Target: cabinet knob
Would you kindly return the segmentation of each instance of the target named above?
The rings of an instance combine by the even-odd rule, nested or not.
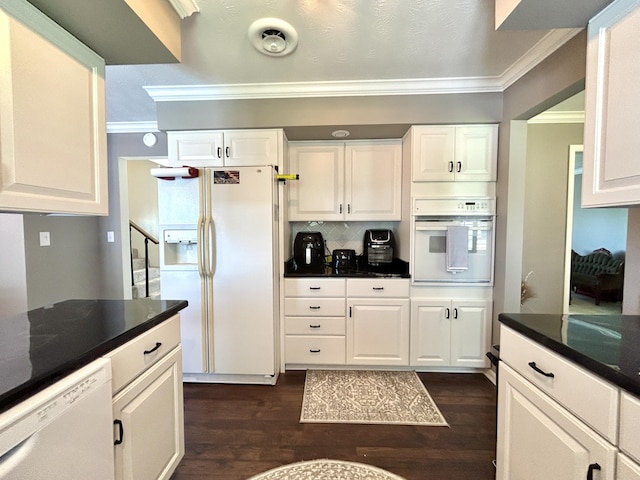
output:
[[[314,310],[318,310],[322,307],[318,306],[309,306],[310,309]]]
[[[320,287],[309,287],[309,290],[319,290],[322,288]]]
[[[375,291],[383,291],[384,289],[384,287],[373,287],[371,288]]]
[[[313,329],[317,329],[322,327],[321,326],[320,324],[315,325],[311,324],[308,326]]]
[[[454,169],[454,163],[453,161],[449,161],[449,166],[448,171],[451,173],[453,173]]]
[[[310,351],[309,349],[310,353],[320,353],[321,350],[319,349],[310,349]]]

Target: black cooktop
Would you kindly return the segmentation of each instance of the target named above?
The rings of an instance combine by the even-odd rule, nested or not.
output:
[[[640,396],[640,315],[576,315],[554,314],[511,314],[501,313],[499,317],[500,322],[569,359],[624,389]]]
[[[0,320],[0,412],[123,344],[171,317],[187,306],[187,302],[182,300],[164,300],[138,299],[134,300],[71,300],[65,301]]]

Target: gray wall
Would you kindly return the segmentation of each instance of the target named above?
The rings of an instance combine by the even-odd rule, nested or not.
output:
[[[257,128],[284,128],[289,140],[314,139],[326,139],[334,128],[360,126],[356,133],[348,138],[401,138],[411,124],[495,123],[500,121],[502,113],[502,95],[498,93],[474,94],[418,95],[377,97],[373,96],[351,97],[207,101],[189,102],[159,102],[157,106],[159,127],[164,130]]]
[[[569,166],[569,145],[574,144],[581,144],[583,137],[583,124],[532,124],[527,127],[527,154],[525,172],[525,191],[523,237],[522,271],[524,276],[533,271],[528,280],[528,288],[535,295],[522,305],[522,312],[543,313],[555,313],[562,312],[563,302],[566,248],[567,202]]]
[[[527,120],[584,89],[586,54],[586,32],[582,32],[572,39],[542,62],[504,92],[503,119],[499,136],[497,198],[496,254],[494,298],[494,341],[498,340],[497,315],[502,312],[520,312],[520,283],[523,277],[522,260],[524,253],[524,224],[527,145]]]
[[[50,216],[39,214],[24,214],[24,246],[25,250],[28,310],[69,299],[79,299],[102,298],[102,285],[103,279],[100,269],[99,255],[101,243],[106,243],[106,236],[100,235],[97,217]],[[50,246],[39,246],[39,232],[50,232]]]
[[[107,231],[114,231],[116,241],[113,243],[101,244],[100,261],[104,282],[102,286],[102,298],[127,298],[126,294],[130,289],[130,273],[123,265],[123,253],[128,256],[129,248],[128,239],[128,231],[123,232],[121,225],[123,220],[121,216],[120,167],[119,158],[124,157],[167,157],[167,151],[166,134],[157,132],[158,142],[154,147],[146,147],[142,141],[143,133],[127,133],[125,134],[109,134],[107,142],[109,169],[109,216],[99,218],[99,229],[101,237],[105,237]],[[128,225],[128,219],[124,219],[124,223]]]

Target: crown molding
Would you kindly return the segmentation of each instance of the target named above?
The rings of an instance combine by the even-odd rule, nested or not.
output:
[[[159,132],[158,125],[156,121],[139,121],[137,122],[107,122],[107,133],[138,133]]]
[[[551,31],[546,35],[519,59],[506,70],[500,77],[503,91],[509,87],[567,42],[584,29],[557,29]]]
[[[143,87],[155,102],[257,99],[363,96],[418,95],[438,94],[489,93],[502,92],[578,33],[582,29],[562,29],[549,32],[520,59],[499,76],[414,79],[319,82],[258,83],[242,84],[147,86]]]
[[[168,0],[169,2],[181,19],[191,16],[192,14],[200,11],[198,6],[194,0]]]
[[[565,124],[572,123],[584,123],[584,119],[585,115],[584,111],[546,111],[530,119],[527,123],[534,124],[556,124],[561,123]]]

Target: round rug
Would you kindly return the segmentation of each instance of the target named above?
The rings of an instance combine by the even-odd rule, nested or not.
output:
[[[325,459],[317,460],[307,461],[281,466],[252,477],[247,480],[406,480],[399,476],[379,468],[369,465],[359,463]]]

